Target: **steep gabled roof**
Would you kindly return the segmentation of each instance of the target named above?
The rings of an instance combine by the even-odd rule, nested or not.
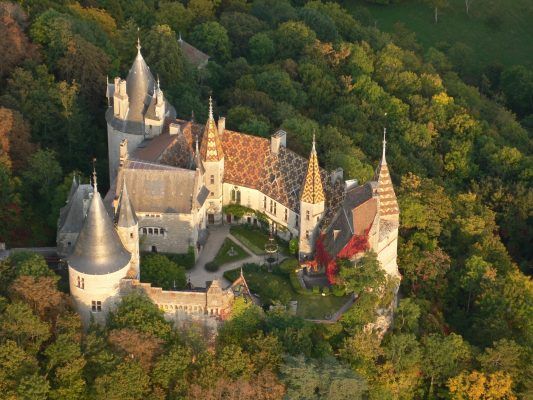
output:
[[[86,218],[71,255],[67,258],[69,266],[75,270],[86,274],[95,275],[103,275],[113,273],[125,267],[131,261],[131,254],[124,247],[117,233],[109,216],[106,211],[100,195],[97,190],[94,190],[94,194],[89,206]]]
[[[89,199],[89,197],[93,191],[92,185],[83,184],[81,185],[77,185],[75,192],[70,197],[68,202],[60,211],[60,215],[58,225],[58,231],[62,233],[77,233],[81,230],[85,216],[85,212],[86,208],[85,204]]]
[[[303,183],[300,197],[301,201],[306,203],[315,204],[325,201],[325,198],[317,155],[315,147],[315,142],[313,137],[313,143],[305,179]]]

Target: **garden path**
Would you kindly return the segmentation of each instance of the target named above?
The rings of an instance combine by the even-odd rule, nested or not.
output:
[[[231,283],[222,276],[225,271],[237,268],[247,263],[256,263],[260,264],[264,261],[262,256],[255,255],[247,247],[231,234],[229,225],[209,226],[209,235],[203,250],[194,266],[188,273],[191,283],[196,287],[205,287],[207,281],[211,281],[218,278],[223,288]],[[238,261],[225,263],[220,266],[218,270],[214,272],[210,272],[205,269],[205,264],[213,260],[215,257],[226,237],[228,237],[244,249],[250,256]]]

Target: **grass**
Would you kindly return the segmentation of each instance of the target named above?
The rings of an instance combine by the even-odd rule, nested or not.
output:
[[[261,255],[265,254],[264,247],[269,239],[269,234],[259,228],[245,224],[240,225],[233,225],[230,229],[231,234],[233,235],[247,247],[252,252],[257,255]],[[278,238],[276,238],[279,248],[280,253],[284,254],[288,254],[288,243]]]
[[[378,28],[387,32],[392,32],[395,23],[402,22],[410,30],[416,33],[417,41],[426,49],[431,46],[435,47],[440,42],[446,42],[451,45],[457,42],[461,42],[469,46],[472,50],[477,69],[497,61],[505,66],[520,64],[533,67],[533,23],[533,2],[529,0],[473,0],[468,16],[466,13],[464,0],[449,0],[450,7],[439,11],[439,23],[434,23],[432,8],[418,1],[411,1],[387,5],[365,4]],[[360,4],[357,0],[345,1],[344,6],[355,13]],[[493,20],[499,21],[499,26],[495,26]]]
[[[213,261],[220,265],[230,262],[233,262],[247,258],[249,255],[243,248],[236,244],[232,239],[226,238],[223,243],[216,255]],[[228,253],[232,247],[235,253],[235,255],[229,255]]]
[[[349,297],[337,297],[332,295],[326,296],[314,294],[299,294],[294,291],[286,274],[275,273],[269,273],[264,269],[255,264],[247,264],[243,266],[244,276],[252,292],[260,295],[262,301],[271,300],[272,292],[273,287],[275,290],[275,297],[285,303],[290,300],[294,300],[298,301],[297,315],[303,318],[314,319],[323,319],[333,314],[344,304],[348,301]],[[235,269],[224,272],[224,277],[230,281],[234,281],[240,275],[240,269]]]

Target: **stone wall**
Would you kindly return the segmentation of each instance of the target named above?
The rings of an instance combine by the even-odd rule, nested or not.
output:
[[[116,179],[119,163],[119,147],[122,140],[127,138],[127,149],[129,154],[133,153],[144,139],[144,135],[132,134],[124,133],[114,129],[111,125],[107,124],[108,132],[108,154],[109,162],[110,184]]]
[[[193,220],[193,214],[138,213],[139,225],[139,233],[140,247],[141,251],[152,251],[154,245],[157,252],[180,253],[187,253],[190,246],[195,246],[198,235],[197,231],[197,227]],[[158,228],[163,230],[163,234],[143,234],[143,228],[149,229]]]

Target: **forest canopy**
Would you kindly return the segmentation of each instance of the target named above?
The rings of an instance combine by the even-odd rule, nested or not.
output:
[[[223,327],[212,352],[195,332],[173,332],[155,307],[144,298],[127,298],[105,328],[94,327],[82,336],[80,323],[57,286],[57,279],[42,273],[42,261],[9,259],[0,263],[0,389],[13,398],[64,399],[77,397],[135,399],[223,398],[224,393],[241,393],[241,398],[278,399],[286,393],[292,399],[397,398],[509,399],[531,395],[533,328],[532,239],[533,173],[530,122],[533,76],[527,68],[514,67],[500,74],[501,84],[490,93],[464,82],[458,59],[434,47],[422,51],[414,35],[395,35],[379,31],[363,14],[351,14],[337,2],[294,0],[84,0],[28,0],[0,3],[0,156],[0,240],[10,247],[53,244],[59,208],[64,204],[74,172],[87,176],[96,156],[100,188],[107,184],[106,107],[106,77],[127,76],[140,37],[143,55],[181,119],[206,120],[208,95],[213,95],[217,114],[225,115],[228,128],[266,137],[281,127],[288,132],[287,146],[306,157],[316,133],[318,158],[325,169],[343,168],[345,179],[357,179],[361,183],[372,179],[380,155],[383,129],[387,127],[387,159],[398,196],[401,215],[398,265],[403,278],[394,328],[381,340],[361,328],[374,319],[377,299],[368,293],[336,325],[316,325],[278,311],[246,307]],[[211,57],[206,67],[198,70],[183,56],[178,41],[179,36]],[[38,285],[48,297],[32,298],[31,285]],[[497,99],[502,92],[511,93],[505,106]],[[479,386],[489,397],[474,397]]]

